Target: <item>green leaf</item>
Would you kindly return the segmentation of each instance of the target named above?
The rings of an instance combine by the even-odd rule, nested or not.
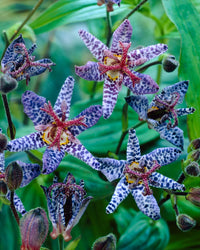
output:
[[[32,28],[30,26],[26,25],[24,25],[22,29],[16,34],[16,38],[19,34],[22,34],[23,36],[23,38],[27,38],[31,40],[33,42],[37,41],[36,40],[36,37],[34,32]],[[22,23],[23,22],[18,22],[16,23],[6,30],[6,33],[7,35],[9,41],[10,39],[18,28],[19,28]]]
[[[80,0],[61,0],[54,3],[35,20],[29,25],[34,29],[36,33],[40,33],[48,31],[53,29],[59,26],[64,25],[71,23],[80,22],[86,21],[92,19],[101,18],[106,16],[105,6],[103,6],[99,7],[96,0],[86,0],[88,1]],[[122,5],[121,7],[116,9],[115,11],[110,14],[112,15],[117,15],[117,14],[122,12],[127,9],[128,5]],[[89,15],[87,14],[90,13]]]
[[[75,239],[69,243],[65,249],[66,250],[73,250],[77,249],[77,247],[81,238],[82,237],[79,237]]]
[[[200,119],[199,115],[200,111],[200,104],[199,100],[200,86],[199,82],[200,76],[200,70],[199,66],[200,56],[200,42],[199,35],[198,31],[200,26],[200,19],[199,14],[194,6],[190,0],[186,0],[182,1],[178,0],[170,1],[166,0],[162,0],[163,4],[168,16],[177,27],[181,37],[181,53],[180,57],[179,78],[181,80],[189,80],[190,82],[188,92],[186,96],[187,105],[190,107],[194,107],[196,110],[193,114],[188,116],[188,132],[191,140],[200,137],[200,125],[199,127]]]

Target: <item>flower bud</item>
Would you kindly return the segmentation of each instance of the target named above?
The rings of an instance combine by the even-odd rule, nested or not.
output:
[[[34,208],[36,209],[31,210],[24,215],[20,220],[20,230],[21,234],[22,242],[21,250],[39,250],[45,240],[47,236],[49,227],[48,220],[46,213],[42,208]]]
[[[1,93],[6,94],[10,92],[15,89],[18,85],[18,84],[17,80],[13,78],[10,75],[6,74],[2,74],[0,77],[0,92],[3,92]]]
[[[195,162],[191,162],[185,169],[185,173],[190,176],[195,177],[199,176],[200,174],[200,170],[199,165],[198,163],[194,161]]]
[[[179,229],[184,232],[190,231],[192,228],[196,226],[196,221],[192,218],[186,214],[179,214],[176,218],[176,223]]]
[[[186,197],[187,201],[188,200],[193,204],[200,207],[200,188],[191,188],[189,191],[189,192]]]
[[[195,150],[200,148],[200,138],[199,138],[192,140],[189,145],[188,148],[188,152]]]
[[[3,151],[3,149],[4,151],[7,145],[7,137],[3,134],[0,133],[0,153],[4,152]]]
[[[171,55],[167,54],[169,55],[167,55],[164,57],[162,62],[163,68],[166,72],[172,72],[178,67],[179,63],[175,58],[175,56]]]
[[[11,191],[16,189],[20,187],[23,177],[23,173],[22,168],[15,162],[11,162],[13,163],[10,163],[7,167],[5,171],[5,180],[8,187]]]
[[[197,162],[200,160],[200,149],[196,149],[198,150],[194,150],[188,153],[187,158],[184,162],[184,166],[186,166],[190,164],[190,163],[194,161]]]
[[[116,238],[114,234],[111,233],[107,235],[99,238],[95,241],[93,245],[92,250],[97,250],[102,249],[115,250],[116,248]]]
[[[7,194],[8,189],[6,183],[2,180],[0,180],[0,195],[4,195],[3,196]]]

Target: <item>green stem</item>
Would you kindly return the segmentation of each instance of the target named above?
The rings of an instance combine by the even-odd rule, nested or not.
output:
[[[129,13],[122,21],[122,22],[126,19],[127,19],[139,9],[142,5],[148,1],[149,0],[143,0]]]
[[[33,7],[32,11],[31,11],[23,22],[14,33],[12,37],[10,38],[10,42],[13,40],[18,33],[24,26],[29,20],[32,16],[42,3],[43,1],[44,0],[39,0],[37,4]]]
[[[162,67],[163,66],[159,65],[158,64],[157,75],[156,81],[159,86],[160,84],[162,71]]]
[[[14,191],[10,191],[10,203],[11,201],[10,207],[16,220],[18,225],[19,225],[19,217],[16,210],[14,203]]]
[[[156,60],[158,61],[155,61],[146,65],[145,65],[137,70],[137,72],[140,72],[141,73],[150,67],[154,65],[162,64],[162,61]]]
[[[108,47],[112,36],[112,27],[111,29],[112,26],[111,21],[110,12],[106,11],[106,15],[107,25],[107,40],[106,44]]]
[[[64,250],[64,243],[63,236],[61,235],[59,235],[58,240],[59,250]]]

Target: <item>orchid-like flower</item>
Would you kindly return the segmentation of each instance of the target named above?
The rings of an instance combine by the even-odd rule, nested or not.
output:
[[[63,183],[58,183],[57,179],[54,179],[54,184],[49,187],[49,188],[42,186],[47,199],[48,210],[49,212],[49,217],[51,221],[53,226],[53,230],[50,235],[53,239],[57,238],[60,234],[63,235],[64,240],[67,241],[71,240],[71,231],[74,226],[78,223],[81,217],[85,211],[90,201],[93,197],[89,196],[85,198],[86,192],[84,189],[84,183],[82,179],[79,184],[79,185],[75,183],[75,179],[72,174],[68,173]]]
[[[132,27],[129,21],[125,20],[117,29],[113,34],[113,41],[110,49],[94,36],[86,31],[82,30],[79,33],[82,40],[93,55],[99,62],[93,62],[89,61],[85,66],[76,66],[75,69],[77,75],[87,80],[94,81],[101,81],[105,80],[104,84],[103,103],[103,115],[105,119],[109,118],[116,104],[118,94],[123,84],[127,87],[134,93],[139,95],[155,93],[158,91],[159,87],[151,77],[147,75],[136,72],[131,69],[144,63],[149,60],[150,60],[163,53],[167,50],[167,45],[163,44],[158,44],[139,49],[133,50],[128,53],[128,51],[131,46]]]
[[[19,81],[26,79],[26,84],[28,85],[31,76],[33,76],[38,75],[42,73],[47,69],[51,72],[51,66],[56,65],[51,60],[46,58],[38,60],[39,61],[34,61],[35,57],[36,56],[32,56],[32,54],[36,48],[36,44],[33,44],[30,49],[27,49],[23,38],[21,34],[20,36],[13,41],[8,47],[1,62],[1,71],[4,73],[9,75]]]
[[[113,4],[118,4],[119,7],[120,5],[121,0],[97,0],[97,5],[101,6],[102,5],[105,3],[108,13],[109,12],[113,11]]]
[[[178,127],[178,117],[185,115],[191,114],[196,110],[193,108],[181,108],[175,109],[176,105],[181,104],[187,91],[189,82],[187,81],[182,81],[170,86],[166,87],[162,90],[160,94],[156,95],[153,100],[149,105],[148,100],[146,96],[130,96],[126,98],[127,103],[138,113],[140,121],[141,120],[147,121],[149,128],[153,128],[155,130],[160,133],[160,137],[167,140],[174,145],[183,149],[184,140],[183,135],[183,131]],[[172,124],[172,119],[174,121]]]
[[[84,146],[80,142],[76,137],[79,134],[97,123],[97,122],[102,115],[102,107],[98,105],[91,106],[83,111],[72,120],[67,121],[69,115],[71,99],[74,85],[74,80],[72,77],[68,77],[62,87],[56,102],[53,108],[50,102],[46,103],[46,99],[38,95],[31,91],[26,91],[22,97],[22,102],[24,106],[24,111],[32,121],[37,131],[29,135],[10,141],[7,146],[7,150],[14,152],[36,149],[46,146],[48,147],[43,155],[43,173],[48,174],[52,172],[56,169],[63,158],[66,152],[80,159],[85,162],[93,168],[98,169],[100,164]]]
[[[129,132],[129,138],[127,148],[127,160],[117,160],[109,158],[97,158],[102,165],[100,171],[106,176],[109,181],[112,181],[116,179],[121,178],[121,179],[117,185],[111,200],[109,204],[106,209],[106,213],[112,213],[123,200],[124,200],[130,192],[133,196],[139,209],[146,215],[155,220],[160,219],[160,210],[156,201],[149,186],[166,189],[179,190],[184,191],[184,185],[180,184],[173,180],[155,171],[161,168],[160,167],[171,163],[179,157],[181,150],[177,148],[168,147],[164,148],[159,148],[145,155],[141,156],[139,142],[136,136],[135,130],[131,129]]]
[[[41,174],[41,167],[37,164],[23,163],[25,162],[20,161],[16,161],[17,164],[21,167],[22,171],[22,180],[20,186],[20,188],[25,186],[27,185],[34,179]],[[5,194],[6,195],[0,195],[2,196],[1,198],[8,204],[10,201],[10,190],[8,190],[6,183],[6,179],[5,162],[4,153],[0,153],[0,181],[4,183],[7,191]],[[14,204],[17,211],[23,215],[27,212],[26,211],[19,197],[15,194],[14,195]]]

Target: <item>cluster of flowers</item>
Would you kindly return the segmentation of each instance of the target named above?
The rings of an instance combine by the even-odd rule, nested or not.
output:
[[[188,81],[179,82],[162,90],[160,94],[156,95],[150,105],[145,94],[153,94],[158,92],[159,86],[151,77],[133,70],[132,68],[141,65],[167,51],[167,44],[158,44],[127,52],[131,46],[132,27],[129,21],[125,20],[115,31],[110,49],[93,35],[82,29],[79,34],[81,38],[98,62],[88,62],[83,66],[76,66],[75,71],[78,76],[91,81],[104,81],[103,98],[103,105],[94,105],[84,110],[72,120],[68,120],[74,83],[74,79],[70,76],[64,82],[54,106],[43,97],[31,91],[26,91],[22,96],[24,111],[32,121],[37,131],[4,144],[3,151],[17,152],[31,150],[46,147],[43,157],[43,163],[42,170],[38,164],[25,164],[21,162],[17,162],[23,169],[23,179],[21,186],[27,185],[30,181],[41,173],[48,174],[54,171],[58,166],[67,152],[85,162],[94,169],[103,173],[109,181],[121,178],[117,186],[110,202],[106,209],[106,213],[112,213],[123,200],[131,193],[134,198],[139,209],[145,214],[154,220],[160,219],[160,209],[149,186],[166,189],[178,190],[183,191],[185,186],[155,171],[162,166],[169,164],[178,159],[183,148],[183,132],[178,126],[178,116],[194,113],[194,108],[187,108],[175,109],[176,105],[182,103],[188,87]],[[126,98],[127,103],[139,114],[139,119],[147,122],[149,127],[159,132],[161,137],[167,140],[177,147],[159,148],[141,157],[139,142],[134,129],[129,129],[129,138],[127,148],[127,160],[117,160],[109,158],[95,158],[81,143],[76,136],[95,125],[102,115],[106,120],[110,117],[117,101],[117,97],[123,83],[134,95]],[[50,188],[42,187],[46,195],[50,218],[53,225],[52,237],[56,238],[59,234],[63,234],[65,241],[69,240],[72,227],[76,224],[83,213],[92,197],[85,198],[86,194],[82,180],[78,186],[73,176],[69,173],[63,183],[58,183],[56,179]],[[34,57],[31,55],[36,46],[34,45],[27,51],[23,37],[19,36],[8,48],[1,63],[3,73],[10,76],[18,81],[24,79],[28,82],[31,76],[40,74],[54,64],[48,59],[44,59],[34,62]],[[19,198],[15,196],[14,202],[17,209],[23,216],[26,212]],[[4,156],[1,152],[1,173],[0,178],[5,181]],[[5,195],[9,200],[9,191]]]

